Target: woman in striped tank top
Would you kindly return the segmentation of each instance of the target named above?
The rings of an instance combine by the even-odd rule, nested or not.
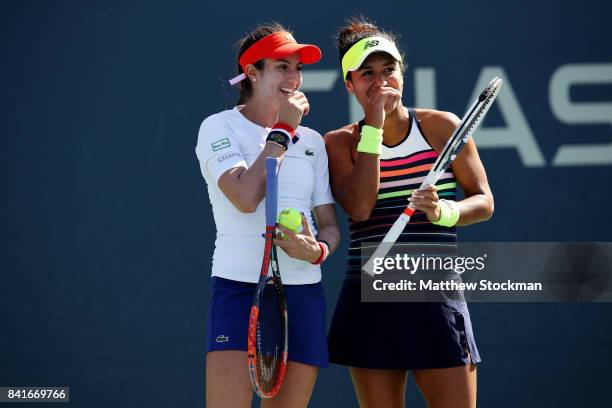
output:
[[[348,366],[361,407],[404,407],[407,372],[412,370],[418,386],[429,407],[476,407],[476,363],[481,361],[475,342],[466,302],[450,301],[441,302],[361,303],[360,275],[362,243],[380,242],[410,200],[417,210],[398,240],[399,244],[424,243],[453,247],[457,244],[455,225],[468,225],[489,219],[493,212],[493,197],[474,143],[469,141],[449,169],[435,185],[422,190],[418,188],[459,122],[453,113],[424,109],[406,109],[402,103],[404,65],[394,37],[363,19],[354,19],[338,34],[338,44],[347,91],[356,97],[364,112],[363,120],[327,134],[325,138],[329,160],[331,185],[336,200],[349,215],[350,239],[346,276],[334,314],[329,334],[330,362]],[[455,202],[457,184],[464,191],[465,199]]]

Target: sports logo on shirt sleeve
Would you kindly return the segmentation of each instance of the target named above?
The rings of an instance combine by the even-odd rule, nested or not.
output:
[[[240,157],[241,159],[241,154],[236,152],[229,152],[231,153],[227,153],[219,157],[217,160],[218,163],[221,163],[225,161],[235,157]]]
[[[231,144],[229,138],[225,138],[220,140],[219,140],[211,144],[211,147],[213,151],[217,151],[231,146]]]

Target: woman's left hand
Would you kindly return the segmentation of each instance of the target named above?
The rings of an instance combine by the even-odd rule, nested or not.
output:
[[[280,247],[287,255],[293,258],[303,260],[309,262],[314,262],[321,256],[321,249],[317,241],[312,232],[304,214],[302,212],[302,232],[298,233],[295,233],[280,225],[276,226],[284,235],[277,234],[275,241],[276,246]]]
[[[433,185],[429,185],[422,189],[413,190],[410,200],[413,208],[425,212],[429,221],[431,222],[435,222],[439,220],[441,215],[439,203],[439,198],[437,194],[437,187]]]

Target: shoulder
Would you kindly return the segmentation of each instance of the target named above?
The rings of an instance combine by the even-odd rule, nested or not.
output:
[[[236,119],[233,110],[227,110],[209,116],[203,120],[199,128],[196,147],[196,153],[198,158],[202,159],[211,155],[216,154],[217,151],[237,144],[238,142],[234,136],[232,125]]]
[[[355,143],[358,143],[360,135],[359,134],[359,128],[357,123],[353,123],[336,130],[330,131],[324,136],[324,140],[326,145],[328,149],[343,146],[350,146]]]
[[[205,118],[202,122],[200,126],[200,133],[207,130],[211,128],[214,129],[221,127],[226,127],[232,122],[236,120],[234,110],[226,110],[209,116]]]
[[[442,148],[448,140],[460,122],[460,120],[456,115],[451,112],[442,111],[430,109],[415,109],[416,115],[420,126],[423,131],[424,135],[435,148]]]
[[[454,114],[455,113],[430,109],[415,109],[416,114],[421,126],[426,126],[435,130],[442,131],[446,130],[452,133],[461,120]]]

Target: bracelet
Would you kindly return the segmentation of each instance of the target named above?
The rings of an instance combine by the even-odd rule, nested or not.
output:
[[[328,245],[326,242],[318,241],[317,242],[321,250],[321,255],[313,262],[311,262],[311,264],[316,265],[323,263],[328,256],[329,254],[329,250]]]
[[[374,154],[381,154],[383,135],[382,137],[383,130],[367,125],[363,125],[361,131],[361,137],[357,149],[358,152]]]
[[[320,242],[326,245],[328,250],[328,252],[330,252],[331,246],[326,240],[324,240],[321,239],[317,241]]]
[[[458,204],[455,201],[442,199],[439,200],[440,208],[440,219],[433,223],[433,224],[442,226],[447,227],[451,227],[455,226],[460,216],[460,212]]]

